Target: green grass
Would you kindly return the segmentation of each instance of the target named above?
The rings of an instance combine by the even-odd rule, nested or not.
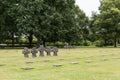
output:
[[[0,66],[0,80],[120,80],[120,49],[118,48],[78,48],[76,49],[67,50],[65,49],[60,49],[59,52],[59,56],[55,57],[56,56],[49,56],[33,58],[32,59],[31,54],[29,58],[24,58],[22,52],[21,54],[22,50],[20,49],[6,49],[0,50],[0,64],[4,64],[7,66]],[[32,67],[35,69],[31,70],[22,70],[23,67]],[[62,64],[62,66],[60,67],[56,67],[52,66],[55,64]],[[88,63],[87,64],[86,60],[90,60],[93,62]],[[71,64],[71,62],[77,62],[80,64]],[[34,62],[30,64],[28,64],[24,63],[27,62]],[[45,60],[49,60],[48,62],[44,62]],[[65,60],[60,60],[63,59]],[[102,60],[105,59],[107,60]],[[39,55],[38,53],[37,55]]]

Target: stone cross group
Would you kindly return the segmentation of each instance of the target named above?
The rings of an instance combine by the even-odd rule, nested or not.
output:
[[[66,45],[62,48],[67,49],[71,49],[75,48],[75,46],[71,45]]]
[[[39,51],[39,56],[42,57],[44,56],[44,52],[48,53],[45,55],[50,56],[51,56],[51,52],[53,52],[53,56],[58,56],[57,52],[58,54],[58,48],[56,47],[55,46],[52,50],[50,47],[46,48],[42,45],[40,45],[40,47],[38,49],[35,47],[32,48],[31,51],[26,47],[23,49],[22,53],[23,53],[25,58],[28,58],[30,53],[31,53],[33,58],[37,57],[36,53],[37,54]]]

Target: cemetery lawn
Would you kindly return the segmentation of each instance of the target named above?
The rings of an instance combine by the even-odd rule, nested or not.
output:
[[[22,53],[22,49],[0,49],[0,80],[120,80],[120,49],[118,48],[77,48],[75,49],[59,49],[59,51],[58,56],[48,56],[33,58],[32,59],[31,54],[29,58],[24,58]],[[21,68],[27,68],[25,67],[34,68],[31,70],[24,70]],[[55,64],[61,64],[62,66],[57,67],[53,66]],[[36,55],[39,56],[39,54]],[[75,63],[77,64],[74,64]]]

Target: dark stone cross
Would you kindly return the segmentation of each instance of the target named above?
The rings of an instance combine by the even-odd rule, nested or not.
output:
[[[23,53],[25,58],[28,58],[30,56],[28,55],[30,52],[27,47],[25,47],[22,52]]]
[[[38,52],[34,46],[31,51],[32,55],[33,58],[37,57],[36,54],[37,52],[38,54]]]
[[[51,53],[51,49],[50,48],[46,48],[46,50],[45,50],[47,54],[47,56],[48,56],[52,55],[49,53]]]
[[[40,51],[40,56],[43,57],[44,55],[44,53],[45,49],[43,45],[39,45],[41,46],[38,48],[39,53]]]
[[[53,56],[58,56],[57,51],[58,53],[58,48],[56,47],[54,47],[52,51],[53,51]]]

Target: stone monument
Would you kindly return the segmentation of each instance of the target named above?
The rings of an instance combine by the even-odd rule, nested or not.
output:
[[[53,56],[58,56],[57,51],[58,53],[58,48],[56,47],[54,47],[52,51],[53,51]]]
[[[32,55],[33,58],[37,57],[36,54],[37,52],[38,54],[38,52],[34,46],[31,51]]]
[[[41,46],[38,48],[38,50],[40,53],[39,57],[40,56],[43,57],[44,55],[44,53],[45,49],[43,45],[39,45]]]
[[[22,52],[23,53],[25,58],[28,58],[30,56],[28,54],[30,53],[29,49],[26,47],[25,47]]]
[[[45,50],[47,54],[47,56],[50,56],[51,54],[50,55],[51,51],[50,47],[47,47],[49,48],[45,48],[47,49]]]

